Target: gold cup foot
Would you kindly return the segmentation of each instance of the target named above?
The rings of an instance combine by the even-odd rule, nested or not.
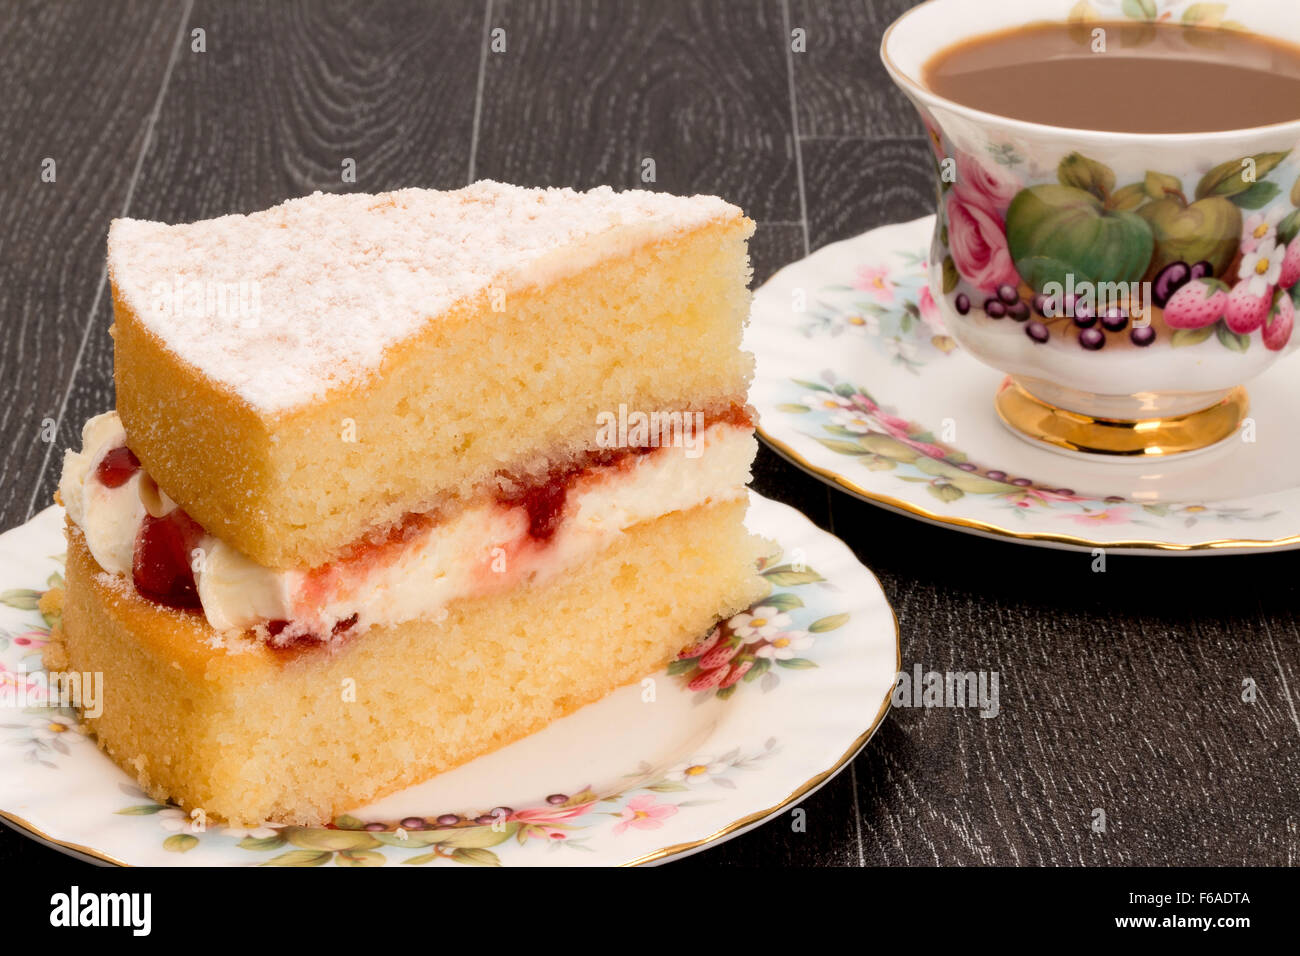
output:
[[[1067,451],[1120,457],[1156,457],[1183,454],[1204,449],[1223,441],[1234,433],[1247,414],[1249,401],[1244,387],[1236,386],[1222,399],[1209,407],[1183,415],[1133,420],[1098,418],[1057,407],[1035,396],[1009,377],[1000,386],[996,399],[997,413],[1007,425],[1029,438]]]

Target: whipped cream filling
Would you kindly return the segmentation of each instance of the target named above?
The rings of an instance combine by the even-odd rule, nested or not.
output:
[[[568,483],[554,532],[541,539],[530,532],[530,512],[524,505],[486,498],[447,517],[415,516],[384,540],[359,542],[337,561],[312,569],[275,569],[264,567],[213,535],[202,535],[192,565],[201,608],[211,626],[220,632],[254,629],[278,642],[306,636],[324,639],[337,632],[357,633],[371,626],[442,617],[453,600],[493,593],[559,573],[602,549],[627,528],[668,513],[743,496],[756,447],[751,428],[719,421],[704,431],[702,454],[690,457],[683,448],[663,447],[575,475]],[[108,487],[95,476],[99,464],[110,451],[126,445],[126,436],[115,411],[92,418],[83,428],[83,450],[66,452],[59,494],[70,518],[81,530],[92,556],[107,573],[131,577],[136,538],[147,513],[159,518],[177,507],[140,468],[118,487]]]

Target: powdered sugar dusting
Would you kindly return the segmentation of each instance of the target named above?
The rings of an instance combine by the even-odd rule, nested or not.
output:
[[[306,405],[332,388],[357,382],[380,365],[386,352],[468,297],[535,285],[594,264],[601,258],[713,222],[741,216],[740,209],[715,197],[678,197],[644,191],[532,189],[484,181],[454,192],[408,189],[378,195],[317,193],[264,211],[177,225],[126,219],[114,220],[108,240],[109,270],[118,296],[173,353],[266,414]]]

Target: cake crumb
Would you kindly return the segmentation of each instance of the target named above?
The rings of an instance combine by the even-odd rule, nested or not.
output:
[[[47,618],[61,618],[64,600],[64,590],[60,587],[54,587],[44,592],[38,600],[38,611]]]
[[[69,669],[69,662],[61,623],[56,623],[51,629],[48,641],[42,651],[42,663],[47,672],[62,672]]]

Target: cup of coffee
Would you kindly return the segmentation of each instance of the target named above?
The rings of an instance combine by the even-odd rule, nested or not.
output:
[[[931,286],[952,336],[975,358],[1008,374],[996,396],[997,412],[1018,434],[1069,452],[1148,457],[1193,452],[1230,439],[1247,414],[1246,384],[1290,349],[1300,294],[1300,4],[1293,0],[1230,0],[1216,3],[1150,0],[931,0],[905,13],[885,34],[881,55],[891,76],[917,107],[931,139],[938,181],[938,209],[930,259]]]

